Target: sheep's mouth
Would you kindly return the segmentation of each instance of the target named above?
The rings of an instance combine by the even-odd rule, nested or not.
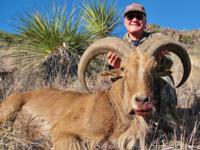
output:
[[[151,116],[152,110],[152,108],[148,108],[150,109],[140,109],[134,110],[135,114],[139,116],[142,116],[147,117]]]
[[[139,108],[138,106],[136,110],[136,108],[131,110],[129,114],[129,116],[133,116],[136,115],[146,117],[150,117],[152,113],[153,109],[153,104],[152,103],[148,103],[146,104],[140,105]]]

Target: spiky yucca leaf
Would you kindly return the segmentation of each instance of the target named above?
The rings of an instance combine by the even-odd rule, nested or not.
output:
[[[52,9],[50,13],[48,12],[45,14],[40,13],[37,11],[32,14],[27,13],[23,16],[19,17],[20,21],[19,27],[17,27],[19,34],[24,38],[28,39],[30,44],[32,45],[38,49],[39,49],[41,53],[49,54],[51,53],[57,48],[62,45],[63,42],[66,42],[68,47],[73,49],[75,48],[70,46],[75,44],[72,43],[76,43],[77,47],[79,46],[80,41],[78,40],[87,40],[83,38],[85,34],[83,34],[79,31],[80,21],[79,17],[75,17],[74,11],[73,9],[68,12],[67,13],[66,8],[65,6],[61,7],[57,6],[54,4],[51,9]]]
[[[116,27],[118,26],[120,17],[117,11],[116,2],[115,4],[113,0],[107,7],[107,3],[106,0],[97,0],[99,1],[93,0],[84,0],[82,3],[82,14],[84,22],[84,26],[89,33],[94,36],[94,35],[98,38],[106,37],[107,36],[111,35],[111,34]]]

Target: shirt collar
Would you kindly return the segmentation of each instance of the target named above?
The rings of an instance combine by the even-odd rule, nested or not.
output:
[[[126,35],[125,33],[124,40],[126,40],[130,43],[131,43],[135,46],[137,46],[145,40],[145,39],[151,34],[145,31],[143,34],[141,39],[137,40],[131,40],[127,31]]]

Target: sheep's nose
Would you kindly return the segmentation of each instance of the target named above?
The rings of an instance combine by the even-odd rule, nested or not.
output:
[[[135,102],[141,102],[146,103],[150,101],[150,98],[147,96],[136,96],[135,100],[137,101]]]

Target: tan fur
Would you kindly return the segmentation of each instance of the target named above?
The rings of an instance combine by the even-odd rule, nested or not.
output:
[[[154,65],[154,61],[146,55],[138,51],[130,54],[126,60],[122,60],[123,71],[121,73],[122,78],[114,83],[108,92],[99,92],[90,94],[68,91],[64,91],[51,88],[44,88],[22,93],[16,93],[11,95],[1,103],[0,110],[0,122],[7,120],[14,112],[25,112],[31,116],[38,118],[37,121],[42,121],[43,125],[40,131],[52,137],[53,145],[56,150],[77,150],[94,149],[97,144],[105,140],[108,140],[119,145],[120,150],[131,150],[139,139],[142,148],[144,149],[144,143],[145,137],[148,131],[148,125],[143,117],[136,114],[133,114],[130,118],[130,112],[143,106],[135,101],[135,96],[145,96],[151,92],[151,86],[149,76],[149,74],[152,70]],[[87,144],[83,143],[87,140]]]

